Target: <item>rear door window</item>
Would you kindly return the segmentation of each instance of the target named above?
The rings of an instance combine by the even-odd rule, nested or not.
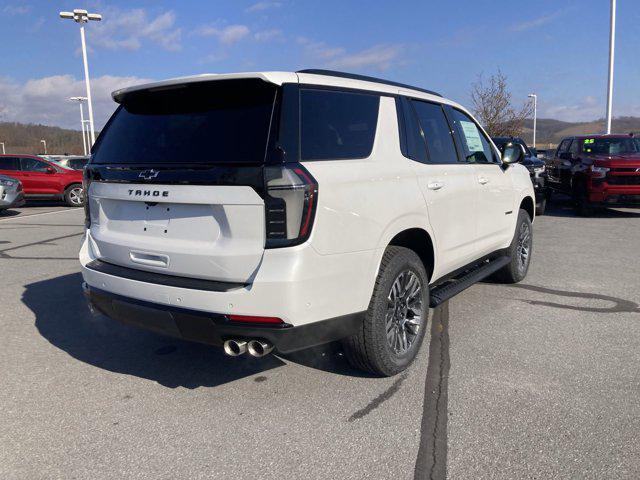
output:
[[[445,116],[441,105],[416,100],[412,100],[412,104],[414,108],[420,124],[423,136],[427,146],[429,163],[446,164],[458,163],[458,158],[448,122]]]
[[[472,118],[457,109],[450,109],[453,119],[455,128],[463,148],[463,154],[467,162],[472,163],[487,164],[500,163],[499,159],[487,138]]]
[[[161,89],[131,93],[123,102],[103,131],[94,150],[92,163],[141,164],[195,163],[214,164],[240,164],[263,163],[265,158],[274,104],[278,87],[258,79],[242,79],[171,86]]]
[[[0,170],[6,170],[15,171],[20,169],[19,164],[18,158],[12,157],[0,157]]]
[[[40,160],[28,157],[20,158],[21,169],[22,171],[37,172],[46,172],[50,166],[46,163]]]
[[[301,160],[330,160],[366,158],[371,154],[376,132],[380,99],[378,95],[330,90],[310,89],[303,89],[300,94],[301,122]]]

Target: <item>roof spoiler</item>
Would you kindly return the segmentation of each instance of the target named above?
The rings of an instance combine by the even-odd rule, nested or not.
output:
[[[280,85],[285,82],[297,81],[297,75],[285,72],[248,72],[246,73],[222,74],[204,74],[177,78],[156,82],[137,85],[117,90],[112,93],[112,99],[118,103],[122,103],[130,94],[143,91],[157,91],[178,88],[191,84],[218,81],[240,79],[259,79],[271,84]]]

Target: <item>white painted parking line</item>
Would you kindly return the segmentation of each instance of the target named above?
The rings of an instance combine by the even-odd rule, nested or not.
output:
[[[34,217],[39,216],[54,214],[69,212],[81,212],[85,213],[83,209],[79,209],[73,208],[75,209],[69,209],[52,211],[27,215],[20,215],[9,218],[4,219],[0,219],[0,222],[7,222],[13,220],[17,220]]]

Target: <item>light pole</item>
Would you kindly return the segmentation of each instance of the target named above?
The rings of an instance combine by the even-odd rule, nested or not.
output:
[[[75,97],[70,97],[69,100],[78,102],[80,107],[80,113],[82,133],[83,147],[84,155],[87,156],[87,145],[85,131],[85,123],[83,109],[83,102],[87,100],[87,97],[82,97],[79,96]]]
[[[81,42],[86,86],[86,94],[88,102],[88,108],[90,127],[90,132],[91,146],[95,141],[94,124],[93,117],[92,100],[90,86],[89,74],[85,39],[84,24],[90,21],[99,21],[103,18],[100,14],[88,13],[87,10],[79,9],[74,9],[73,12],[60,12],[60,17],[64,19],[69,19],[73,20],[80,25]]]
[[[40,142],[43,144],[44,152],[45,156],[47,153],[47,147],[46,140],[42,139]]]
[[[528,98],[533,98],[534,109],[533,128],[533,148],[536,148],[536,140],[537,118],[537,94],[528,94]]]
[[[615,41],[616,15],[616,0],[611,0],[610,27],[609,52],[609,64],[608,79],[607,96],[606,129],[607,134],[611,134],[612,114],[613,79],[614,73],[614,63]]]
[[[0,144],[2,147],[2,153],[3,155],[6,154],[5,147],[5,142],[0,142]]]
[[[86,132],[86,150],[89,154],[90,152],[91,146],[89,143],[89,120],[84,120],[83,123],[83,132]]]

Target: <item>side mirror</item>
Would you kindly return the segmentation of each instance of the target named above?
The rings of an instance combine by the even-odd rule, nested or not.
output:
[[[529,149],[534,157],[538,157],[538,152],[536,148],[530,147],[529,148]]]
[[[517,143],[509,142],[504,147],[502,154],[502,162],[507,165],[518,163],[522,161],[525,156],[525,152],[523,147]]]
[[[51,174],[56,173],[56,171],[53,167],[49,166],[47,166],[45,171],[47,174]]]

